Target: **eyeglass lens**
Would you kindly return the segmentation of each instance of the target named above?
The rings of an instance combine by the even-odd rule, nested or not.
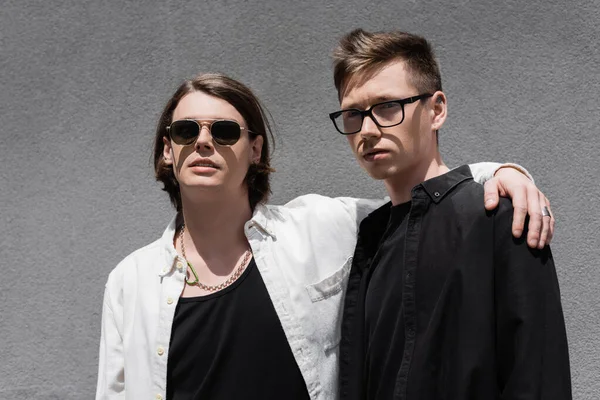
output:
[[[214,121],[210,126],[210,133],[215,142],[221,145],[233,145],[239,140],[241,131],[240,126],[236,121]],[[176,143],[182,145],[188,145],[195,142],[200,132],[200,126],[196,121],[190,120],[180,120],[172,123],[169,132],[172,140]]]
[[[388,102],[376,105],[371,110],[371,115],[376,119],[376,123],[383,127],[398,125],[403,119],[403,108],[401,102]],[[355,133],[361,130],[364,117],[362,113],[358,110],[347,110],[341,112],[335,119],[336,126],[344,133]]]

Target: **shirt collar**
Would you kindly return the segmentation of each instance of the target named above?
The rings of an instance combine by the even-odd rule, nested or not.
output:
[[[174,266],[175,266],[178,259],[178,254],[174,246],[173,241],[176,230],[176,224],[177,216],[175,215],[171,220],[160,239],[160,243],[165,251],[165,267],[159,272],[159,276],[164,276],[170,273]]]
[[[163,233],[161,238],[161,242],[167,251],[171,256],[176,257],[177,253],[174,247],[173,240],[174,242],[174,237],[176,230],[176,224],[177,216],[175,215],[171,220],[169,224]]]
[[[455,187],[462,182],[469,179],[473,179],[470,169],[468,165],[463,165],[444,174],[430,179],[413,188],[413,198],[414,196],[414,190],[421,186],[430,197],[434,203],[438,203]]]
[[[250,221],[248,221],[247,225],[253,225],[274,239],[276,239],[276,235],[272,230],[269,223],[269,219],[270,215],[273,211],[268,208],[262,204],[256,204],[254,211],[253,216]]]
[[[171,220],[161,237],[160,241],[166,253],[166,267],[161,270],[159,274],[160,276],[164,276],[170,273],[179,260],[179,256],[174,246],[173,241],[176,230],[177,214]],[[277,238],[269,227],[268,218],[269,210],[265,205],[259,204],[255,208],[252,219],[246,222],[245,227],[246,229],[250,229],[254,226],[275,239]],[[185,262],[181,259],[181,265]]]
[[[269,226],[269,213],[271,212],[264,204],[258,204],[255,208],[252,218],[246,223],[246,227],[255,226],[270,236],[275,237],[274,233]],[[161,242],[170,256],[174,258],[178,255],[173,245],[173,240],[176,230],[177,214],[171,220],[164,232],[161,238]]]

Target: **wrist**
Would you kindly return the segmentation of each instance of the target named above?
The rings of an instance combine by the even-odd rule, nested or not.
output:
[[[498,172],[505,168],[508,168],[513,169],[519,172],[527,177],[534,184],[534,180],[530,173],[523,167],[518,164],[512,163],[504,163],[500,165],[499,165],[495,171],[494,173],[494,177],[496,176]]]

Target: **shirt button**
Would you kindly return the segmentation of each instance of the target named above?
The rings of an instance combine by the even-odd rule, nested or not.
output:
[[[164,349],[164,348],[159,346],[157,350],[157,354],[160,356],[164,355],[165,350]]]
[[[169,268],[168,267],[164,267],[162,271],[164,273],[165,273],[169,272]]]
[[[186,265],[182,262],[178,262],[176,265],[180,272],[186,272]]]
[[[439,197],[440,195],[440,193],[439,192],[435,192],[434,195],[435,197]]]
[[[162,400],[163,398],[161,394],[157,394],[155,398],[157,399],[155,400]]]
[[[173,300],[170,296],[168,299],[167,297],[167,304],[169,305],[173,304]]]

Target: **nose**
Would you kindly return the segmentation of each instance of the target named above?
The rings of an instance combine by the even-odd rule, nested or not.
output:
[[[202,124],[200,126],[200,131],[197,139],[195,145],[196,149],[199,149],[203,147],[206,148],[211,148],[212,146],[212,137],[210,133],[210,129],[208,125]]]
[[[361,129],[360,134],[362,138],[367,139],[373,138],[381,136],[380,128],[376,125],[371,116],[366,115],[363,120]]]

